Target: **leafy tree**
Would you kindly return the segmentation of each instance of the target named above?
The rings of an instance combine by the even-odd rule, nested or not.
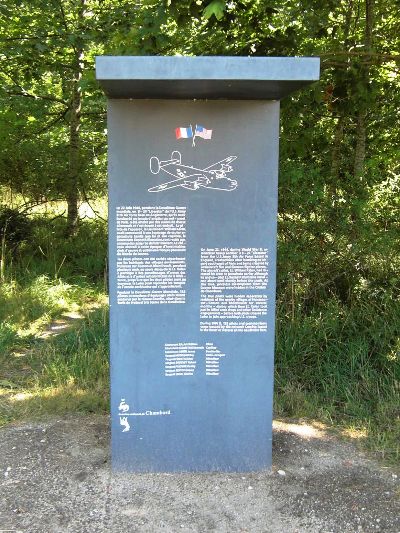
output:
[[[19,1],[5,1],[0,8],[0,51],[2,58],[0,73],[2,110],[0,120],[4,128],[0,139],[2,151],[6,155],[0,170],[0,182],[34,198],[58,199],[63,197],[68,203],[68,225],[67,232],[70,236],[76,232],[78,221],[78,202],[80,197],[85,197],[90,190],[104,190],[105,180],[104,98],[94,80],[94,56],[103,52],[105,45],[116,28],[132,21],[136,8],[128,2],[117,2],[109,0],[53,0],[48,2],[33,0],[29,2]]]

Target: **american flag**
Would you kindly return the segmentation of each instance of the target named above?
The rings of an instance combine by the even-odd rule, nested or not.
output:
[[[204,126],[198,125],[196,124],[194,137],[195,136],[200,137],[207,140],[211,139],[212,135],[212,130],[208,129],[207,130]]]

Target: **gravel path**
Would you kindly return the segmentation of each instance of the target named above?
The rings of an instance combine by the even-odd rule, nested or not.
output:
[[[0,532],[43,533],[219,532],[324,533],[383,532],[400,533],[400,490],[398,472],[378,464],[364,455],[353,445],[306,424],[276,422],[274,428],[274,465],[272,471],[247,474],[126,474],[111,475],[109,467],[109,423],[106,417],[75,416],[38,423],[12,425],[0,430]]]

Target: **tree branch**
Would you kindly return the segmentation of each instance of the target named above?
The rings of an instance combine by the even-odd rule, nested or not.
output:
[[[86,112],[82,112],[81,115],[82,117],[87,116],[101,116],[105,117],[107,113],[104,111],[84,111]]]
[[[68,103],[63,100],[53,96],[49,95],[37,95],[29,92],[24,89],[20,83],[15,79],[7,72],[2,68],[0,71],[1,72],[10,79],[13,84],[20,89],[19,91],[5,90],[6,94],[10,96],[21,96],[36,99],[40,99],[54,102],[62,104],[68,108]]]
[[[13,91],[5,91],[8,96],[20,96],[25,97],[32,98],[37,100],[38,99],[49,101],[62,104],[68,108],[68,104],[63,100],[49,95],[38,95],[30,93],[24,90],[19,91],[21,92]]]
[[[400,55],[373,53],[366,51],[337,51],[335,52],[329,52],[318,54],[320,57],[335,56],[343,56],[347,57],[358,56],[363,56],[380,58],[388,60],[400,61]]]
[[[55,37],[64,37],[72,34],[65,34],[61,35],[57,33],[54,34],[39,35],[25,36],[20,36],[4,38],[0,38],[0,42],[8,42],[21,41],[38,40],[42,41],[48,38]]]
[[[79,179],[81,186],[81,190],[85,201],[96,216],[102,220],[102,221],[107,222],[107,220],[102,217],[92,206],[89,202],[89,200],[86,193],[82,178],[79,178]]]
[[[59,114],[56,118],[52,120],[47,124],[35,132],[36,135],[43,133],[48,130],[57,123],[65,118],[65,116],[68,111],[68,109],[67,108],[64,112]]]
[[[67,32],[69,31],[68,25],[66,19],[65,12],[63,7],[62,0],[59,0],[58,3],[60,8],[63,24],[64,27]]]

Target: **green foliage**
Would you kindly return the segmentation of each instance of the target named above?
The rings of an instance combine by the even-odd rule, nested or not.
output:
[[[35,0],[28,3],[19,3],[17,11],[14,2],[6,1],[0,13],[0,50],[2,58],[2,66],[0,70],[0,148],[3,156],[0,165],[0,183],[32,199],[58,200],[67,198],[71,189],[71,166],[80,177],[74,185],[82,198],[104,194],[106,185],[105,136],[105,98],[96,83],[94,73],[94,55],[102,53],[116,27],[122,28],[135,10],[131,3],[93,0],[65,1],[56,4]],[[75,110],[77,95],[79,99],[78,112],[77,145],[71,143],[71,122],[76,116]]]
[[[19,244],[27,240],[32,234],[32,225],[31,221],[26,214],[20,212],[16,209],[0,205],[0,242],[3,241],[9,246],[14,248]]]
[[[52,221],[46,217],[36,219],[33,237],[6,271],[4,280],[0,285],[0,422],[52,413],[60,413],[79,410],[89,412],[106,410],[108,403],[108,317],[104,287],[104,273],[106,254],[106,233],[104,224],[92,220],[82,223],[79,233],[71,240],[62,239],[66,221],[59,219]]]
[[[292,161],[282,163],[280,198],[278,273],[278,294],[276,374],[276,413],[285,415],[310,417],[362,432],[368,446],[383,457],[398,460],[400,456],[399,440],[400,434],[400,360],[399,356],[400,320],[400,261],[399,222],[393,214],[398,211],[398,176],[393,176],[388,181],[365,188],[361,197],[350,178],[332,193],[331,185],[315,163],[301,167]],[[301,188],[312,193],[292,195]]]
[[[39,352],[42,361],[40,372],[36,379],[39,386],[48,387],[55,387],[66,386],[72,383],[81,389],[89,390],[94,386],[101,390],[104,396],[108,396],[109,381],[108,340],[108,314],[104,309],[92,312],[78,329],[67,333],[45,344]],[[35,354],[35,361],[38,355]]]
[[[83,222],[78,234],[70,240],[64,239],[65,221],[61,219],[52,220],[47,217],[37,217],[30,242],[24,244],[19,254],[5,271],[5,278],[0,285],[0,323],[4,324],[2,331],[6,338],[10,333],[10,327],[22,337],[38,332],[42,326],[63,312],[86,306],[104,292],[105,282],[107,235],[105,223],[92,220]]]
[[[104,412],[109,409],[109,378],[107,313],[105,309],[97,309],[90,314],[81,323],[69,332],[44,340],[31,340],[29,349],[14,351],[6,363],[0,355],[0,362],[6,370],[7,379],[0,380],[0,425],[16,419],[31,418],[51,414],[73,412]]]
[[[290,317],[282,305],[278,314],[278,326],[276,364],[276,415],[317,418],[323,422],[363,432],[368,446],[384,458],[400,460],[400,420],[399,416],[400,394],[399,388],[400,378],[399,344],[400,332],[400,302],[389,292],[376,292],[372,297],[366,289],[350,307],[333,298],[314,308],[306,315],[297,311]]]
[[[210,19],[213,15],[217,20],[221,20],[224,16],[224,11],[226,7],[226,5],[225,1],[221,0],[212,0],[204,9],[203,11],[203,15],[206,20]]]
[[[56,278],[61,277],[65,279],[78,279],[83,282],[99,284],[104,284],[107,258],[107,226],[105,222],[95,219],[82,221],[79,233],[70,239],[64,239],[65,222],[61,217],[54,220],[43,217],[36,220],[34,237],[27,248],[24,255],[11,273],[18,279],[21,272],[29,272],[31,276],[51,275]]]

